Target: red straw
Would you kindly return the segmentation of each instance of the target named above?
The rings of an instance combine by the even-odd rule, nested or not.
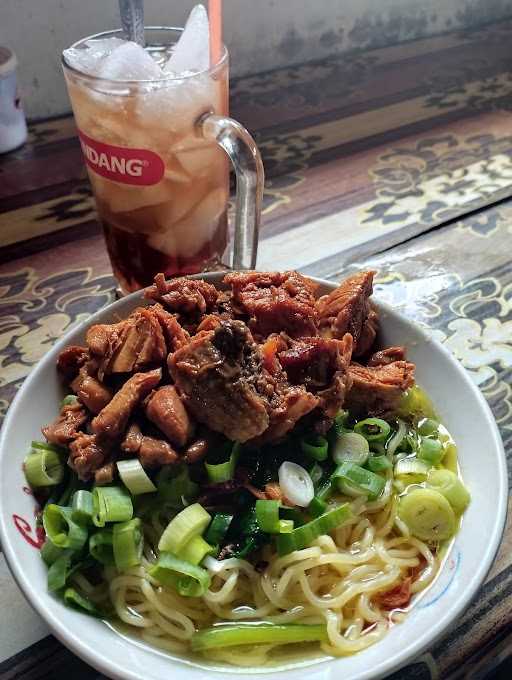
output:
[[[210,26],[210,64],[212,67],[220,61],[222,54],[222,0],[208,0],[209,28]]]

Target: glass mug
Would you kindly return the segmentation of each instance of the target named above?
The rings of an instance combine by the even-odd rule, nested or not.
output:
[[[229,156],[236,174],[237,188],[232,263],[232,269],[255,268],[264,174],[260,154],[250,134],[236,121],[228,117],[228,54],[225,46],[219,61],[208,70],[178,77],[165,77],[158,80],[117,80],[86,74],[62,57],[64,73],[85,160],[114,273],[124,294],[149,285],[156,273],[163,272],[167,276],[183,275],[223,267],[228,238]],[[148,26],[145,30],[146,48],[157,61],[166,59],[183,29]],[[87,49],[86,42],[123,37],[122,29],[93,35],[72,45],[76,50]]]

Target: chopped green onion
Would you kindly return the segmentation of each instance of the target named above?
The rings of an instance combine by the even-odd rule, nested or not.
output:
[[[143,539],[142,524],[140,518],[135,518],[124,522],[113,525],[113,554],[117,571],[123,571],[139,564],[141,561],[143,546]]]
[[[317,463],[315,462],[314,464],[309,471],[309,474],[312,480],[314,485],[317,485],[323,477],[324,475],[324,471],[322,467]]]
[[[320,641],[325,642],[329,641],[325,624],[290,624],[252,623],[250,624],[233,624],[221,625],[197,631],[191,638],[191,649],[195,652],[199,652],[219,648],[231,647],[240,645],[271,644],[281,644]]]
[[[58,506],[54,504],[47,504],[44,509],[43,514],[43,523],[44,529],[49,540],[56,546],[60,548],[65,548],[73,550],[79,550],[85,543],[87,539],[87,530],[72,520],[72,508]]]
[[[48,591],[53,592],[58,591],[64,587],[68,576],[73,552],[68,550],[55,560],[49,567],[47,577]]]
[[[90,536],[89,541],[89,551],[92,557],[97,561],[107,566],[114,565],[115,561],[114,557],[113,540],[113,533],[111,528],[107,528]]]
[[[65,590],[63,597],[65,604],[71,608],[78,610],[99,618],[105,618],[106,613],[102,611],[88,598],[79,593],[76,589],[70,587]]]
[[[24,470],[26,479],[29,485],[34,488],[55,485],[61,482],[64,476],[64,466],[59,456],[54,450],[45,448],[37,450],[37,452],[29,454],[24,461]]]
[[[333,428],[336,435],[338,438],[345,430],[346,425],[348,418],[348,412],[342,410],[337,413],[334,419]]]
[[[333,474],[333,480],[337,482],[339,490],[348,495],[352,495],[356,492],[360,495],[367,495],[370,500],[374,500],[378,498],[382,492],[386,480],[382,477],[351,462],[345,462],[337,468]]]
[[[379,418],[368,418],[358,422],[354,427],[354,431],[362,435],[369,441],[384,441],[390,433],[391,429],[390,425],[385,421]]]
[[[158,543],[158,549],[161,551],[167,551],[175,554],[179,554],[187,543],[196,535],[201,535],[211,521],[211,517],[200,504],[196,503],[187,507],[172,519],[164,531]]]
[[[67,394],[62,400],[60,404],[60,408],[62,409],[62,407],[77,403],[78,402],[78,398],[76,395],[72,394]]]
[[[235,443],[231,450],[229,460],[216,464],[205,462],[205,466],[209,480],[213,483],[219,483],[231,480],[233,478],[237,461],[239,456],[240,448],[239,444]]]
[[[180,559],[168,552],[162,552],[159,557],[157,562],[149,570],[149,574],[160,583],[166,586],[169,586],[176,590],[180,595],[190,597],[199,597],[203,595],[209,587],[211,582],[211,578],[208,571],[196,565],[191,564]]]
[[[395,464],[394,473],[395,478],[398,479],[406,484],[411,484],[423,482],[426,478],[430,467],[424,462],[415,458],[406,458],[401,460],[400,460]]]
[[[317,517],[323,514],[327,509],[327,503],[318,496],[315,496],[311,502],[308,508],[309,514],[313,517]]]
[[[390,458],[394,455],[398,448],[404,440],[407,433],[407,429],[406,425],[404,421],[399,419],[398,422],[398,429],[387,442],[385,447],[387,454]]]
[[[329,477],[319,485],[316,491],[316,497],[324,501],[329,500],[333,492],[333,484],[332,479],[333,478]]]
[[[369,445],[367,440],[361,435],[354,432],[345,432],[339,436],[334,443],[333,458],[337,464],[341,464],[346,461],[350,461],[359,465],[364,465],[368,459],[369,453]]]
[[[442,443],[439,440],[430,438],[422,437],[420,443],[417,455],[419,459],[423,460],[427,464],[435,466],[440,464],[444,455],[444,451]]]
[[[116,463],[120,477],[123,483],[133,496],[157,491],[156,487],[148,476],[140,462],[137,458],[121,460]]]
[[[293,530],[291,533],[279,534],[276,539],[278,552],[281,556],[300,549],[307,547],[318,537],[322,535],[327,534],[347,521],[352,515],[349,505],[346,503],[330,511]]]
[[[72,519],[80,525],[87,526],[92,524],[93,504],[93,497],[91,492],[86,490],[81,489],[74,493],[72,503]]]
[[[292,520],[284,520],[279,518],[279,512],[281,504],[279,500],[270,500],[258,499],[255,505],[256,517],[259,527],[263,532],[275,534],[284,533],[290,533],[293,529],[294,524]]]
[[[197,565],[203,560],[205,556],[213,554],[217,552],[217,548],[208,543],[200,536],[196,536],[188,542],[180,553],[178,557],[186,562]]]
[[[328,455],[328,442],[326,438],[318,434],[315,434],[303,437],[300,441],[300,446],[303,453],[314,460],[318,461],[322,461],[326,459]]]
[[[305,524],[306,522],[304,515],[298,508],[293,507],[281,506],[280,513],[283,519],[292,521],[295,527],[301,526]]]
[[[454,510],[459,514],[463,513],[469,503],[471,498],[469,492],[456,473],[446,469],[440,470],[431,470],[428,475],[427,480],[427,486],[441,493],[448,501]]]
[[[233,515],[225,513],[216,513],[213,518],[205,534],[205,540],[212,545],[220,545],[224,539],[226,535],[232,520],[233,520]]]
[[[371,456],[368,460],[368,466],[371,471],[377,473],[384,472],[392,467],[392,463],[386,455],[381,455],[377,456]]]
[[[35,453],[39,450],[53,451],[60,454],[66,454],[66,449],[62,447],[46,442],[36,441],[31,441],[31,453]]]
[[[431,488],[414,487],[399,499],[398,514],[400,518],[407,526],[413,535],[422,540],[429,541],[436,541],[451,538],[456,530],[456,521],[454,512],[450,504],[442,494]]]
[[[184,467],[174,478],[166,479],[163,475],[159,475],[157,479],[158,496],[157,501],[159,505],[168,505],[175,509],[180,509],[187,505],[198,496],[199,486],[194,482],[190,480],[188,468]]]
[[[439,427],[439,423],[431,418],[425,418],[420,421],[417,428],[420,435],[425,436],[433,435],[438,433]]]
[[[95,487],[92,492],[93,500],[93,522],[96,527],[104,527],[107,522],[119,522],[126,521],[132,518],[133,514],[133,506],[131,498],[129,494],[124,488],[113,486],[107,486],[103,487]]]
[[[42,547],[40,551],[42,559],[48,567],[49,566],[54,563],[57,559],[69,551],[64,548],[60,548],[54,545],[50,540],[46,540]]]
[[[291,461],[284,461],[279,468],[278,473],[279,484],[283,494],[291,503],[300,507],[307,507],[314,496],[314,487],[310,476],[306,469],[299,465]]]
[[[56,504],[62,506],[67,506],[72,505],[72,499],[73,495],[78,488],[80,483],[76,474],[72,471],[68,471],[69,479],[65,487],[60,494]]]

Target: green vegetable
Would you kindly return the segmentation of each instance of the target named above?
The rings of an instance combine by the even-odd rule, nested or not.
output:
[[[427,486],[442,494],[448,501],[456,513],[462,514],[467,507],[471,499],[469,492],[456,473],[446,469],[440,470],[431,470],[428,475],[427,480]]]
[[[134,518],[125,522],[114,524],[112,538],[113,536],[113,554],[116,567],[119,571],[124,571],[141,563],[144,539],[143,538],[142,524],[140,518]]]
[[[353,432],[345,432],[338,437],[333,446],[333,459],[337,464],[341,464],[346,461],[352,462],[361,465],[365,464],[369,455],[369,445],[367,440],[360,434]]]
[[[200,504],[196,503],[187,507],[179,513],[171,520],[161,536],[158,546],[158,550],[171,552],[175,554],[179,554],[187,543],[195,536],[201,535],[211,521],[211,517]]]
[[[348,418],[348,412],[343,410],[338,412],[334,419],[333,428],[336,437],[339,437],[345,430]]]
[[[52,593],[61,589],[65,586],[70,567],[73,551],[66,551],[49,566],[47,577],[48,590]]]
[[[203,560],[205,556],[215,554],[217,551],[216,547],[209,544],[200,536],[195,536],[187,543],[178,556],[178,557],[186,562],[197,565]]]
[[[279,500],[268,500],[258,499],[255,504],[256,518],[260,529],[264,532],[273,534],[286,533],[290,533],[293,529],[294,524],[292,520],[279,519],[279,512],[281,504]]]
[[[162,552],[156,564],[149,569],[149,574],[159,582],[164,585],[169,586],[176,590],[180,595],[190,597],[199,597],[203,595],[210,586],[211,580],[209,573],[204,569],[196,565],[191,564],[180,559],[168,552]]]
[[[107,522],[122,522],[131,519],[133,515],[133,506],[131,498],[128,492],[123,488],[115,486],[107,486],[103,487],[95,487],[92,492],[93,502],[93,522],[96,527],[104,527]]]
[[[29,454],[24,461],[24,470],[26,479],[29,485],[35,488],[55,485],[61,482],[64,476],[64,466],[58,454],[54,450],[43,448],[45,449],[39,449],[34,453]]]
[[[269,534],[262,532],[259,526],[256,516],[255,505],[253,505],[239,514],[235,515],[234,519],[230,526],[226,539],[228,543],[232,544],[231,552],[231,556],[241,558],[245,558],[265,543],[269,542],[270,538]]]
[[[395,478],[407,485],[409,484],[420,483],[425,480],[428,473],[429,467],[424,461],[419,460],[416,458],[407,458],[400,460],[395,464],[394,473]]]
[[[121,480],[132,496],[148,493],[156,492],[158,490],[145,471],[138,459],[132,458],[133,459],[121,460],[116,463]]]
[[[316,461],[309,471],[309,474],[315,486],[320,482],[324,475],[324,470]]]
[[[382,477],[351,462],[345,462],[336,469],[332,477],[341,492],[351,496],[356,493],[359,495],[367,495],[370,500],[376,500],[382,492],[385,485],[385,479]]]
[[[226,535],[230,525],[233,519],[233,515],[225,513],[216,513],[205,533],[205,540],[212,545],[220,545],[223,541]]]
[[[371,471],[377,473],[384,472],[392,467],[392,463],[386,455],[380,455],[376,456],[371,456],[368,461],[368,466]]]
[[[315,496],[308,507],[309,514],[313,517],[317,517],[323,514],[327,509],[327,503],[323,500],[317,496]]]
[[[76,589],[70,587],[65,590],[63,597],[65,604],[69,607],[98,618],[106,618],[106,613],[96,606],[90,599],[79,593]]]
[[[83,526],[87,526],[92,524],[93,504],[93,500],[92,493],[86,490],[79,490],[74,493],[72,503],[72,520]]]
[[[399,419],[397,431],[390,437],[385,446],[387,454],[392,457],[405,439],[407,432],[407,427],[404,421]]]
[[[277,547],[279,555],[285,555],[296,550],[302,549],[308,546],[319,536],[327,534],[347,521],[353,515],[348,504],[344,504],[314,519],[302,526],[295,529],[290,533],[277,535]]]
[[[54,563],[57,559],[63,555],[69,552],[66,548],[60,548],[54,545],[50,540],[46,540],[42,547],[40,551],[42,559],[48,567],[49,566]]]
[[[425,488],[415,487],[399,500],[398,514],[401,520],[406,524],[413,535],[422,540],[429,541],[436,541],[450,538],[454,535],[456,528],[456,520],[452,507],[443,495],[431,488]]]
[[[89,539],[89,553],[95,560],[107,566],[115,565],[113,542],[113,532],[111,528],[107,528],[93,534]]]
[[[157,476],[157,486],[158,492],[155,501],[155,506],[160,507],[167,505],[175,509],[180,509],[198,497],[199,487],[195,482],[191,481],[187,467],[183,467],[174,478],[169,479],[162,475]]]
[[[298,643],[316,641],[327,642],[328,638],[325,624],[282,624],[259,623],[255,624],[229,624],[212,627],[197,631],[191,639],[191,651],[199,652],[214,649],[241,645]]]
[[[326,438],[317,434],[310,434],[300,439],[300,446],[303,453],[314,460],[318,461],[322,461],[326,459],[328,455],[328,442]]]
[[[431,418],[425,418],[420,421],[417,428],[420,435],[425,436],[433,435],[438,433],[439,427],[439,423]]]
[[[87,530],[72,520],[72,508],[58,506],[54,504],[47,504],[44,509],[43,514],[43,524],[45,532],[48,538],[56,547],[74,550],[79,550],[85,543],[87,539]]]
[[[231,449],[230,455],[228,460],[220,463],[214,464],[205,462],[205,466],[209,480],[213,483],[220,483],[231,480],[233,478],[237,461],[239,456],[240,448],[240,444],[234,443]]]
[[[435,466],[440,464],[444,455],[444,451],[442,443],[439,440],[430,438],[422,437],[419,446],[417,455],[419,459],[425,461],[427,464]]]
[[[390,425],[384,420],[377,418],[368,418],[358,422],[354,427],[354,431],[364,437],[369,441],[385,441],[390,433],[391,429]]]
[[[76,395],[72,394],[67,394],[62,400],[60,404],[60,408],[62,409],[62,407],[69,405],[74,404],[78,402],[78,398]]]

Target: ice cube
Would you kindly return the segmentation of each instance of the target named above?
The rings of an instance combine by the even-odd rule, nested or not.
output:
[[[115,37],[112,38],[88,40],[82,48],[71,48],[64,50],[63,54],[67,63],[74,68],[84,73],[91,75],[97,75],[102,61],[111,54],[114,49],[123,45],[125,41]]]
[[[163,77],[164,75],[161,69],[144,48],[134,42],[128,41],[117,47],[105,58],[101,61],[98,75],[103,78],[111,80],[155,80]]]
[[[206,70],[209,66],[209,24],[207,12],[203,5],[196,5],[192,10],[186,23],[184,30],[171,55],[164,69],[167,73],[182,74],[189,72],[197,72]]]

